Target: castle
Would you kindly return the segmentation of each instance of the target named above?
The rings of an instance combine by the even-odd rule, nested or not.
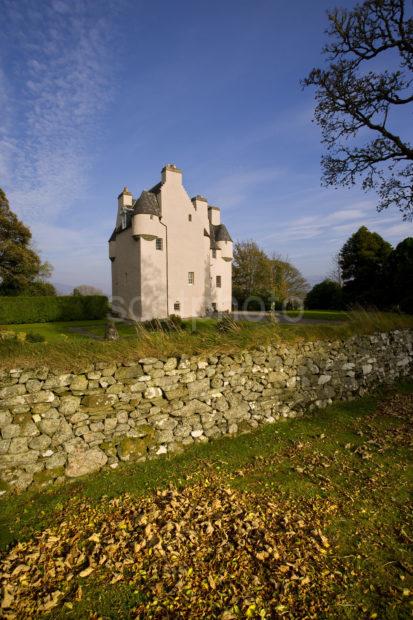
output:
[[[184,317],[199,317],[214,311],[230,311],[232,296],[232,268],[233,246],[232,240],[225,226],[221,224],[219,208],[208,204],[207,200],[199,195],[190,199],[182,183],[182,171],[170,163],[162,169],[161,181],[148,191],[143,191],[136,200],[125,186],[118,198],[116,226],[109,240],[109,254],[112,270],[112,306],[121,316],[140,321],[165,317],[174,314]]]

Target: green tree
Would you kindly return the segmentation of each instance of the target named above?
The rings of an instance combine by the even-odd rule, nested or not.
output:
[[[274,255],[271,259],[253,240],[236,243],[234,247],[233,278],[233,294],[240,308],[247,298],[254,297],[259,299],[248,302],[248,309],[269,309],[274,302],[279,309],[285,301],[289,300],[293,303],[299,299],[303,300],[309,288],[308,284],[297,268],[288,261]]]
[[[413,313],[413,237],[408,237],[398,244],[389,256],[386,269],[388,290],[390,291],[389,306],[393,307],[398,306],[402,310],[406,312]]]
[[[31,240],[32,236],[29,228],[23,224],[11,210],[5,192],[0,188],[0,295],[19,295],[23,294],[34,295],[55,294],[54,287],[44,281],[51,268],[48,263],[42,264],[39,256],[31,246]]]
[[[80,285],[76,287],[73,290],[72,294],[75,296],[92,296],[97,295],[101,296],[105,294],[99,289],[91,285]]]
[[[379,307],[384,307],[386,298],[386,292],[385,277],[387,260],[392,251],[392,246],[377,233],[371,232],[363,226],[347,240],[340,252],[339,262],[344,283],[343,292],[346,305],[359,304],[365,306],[373,305]]]
[[[271,289],[272,294],[277,305],[282,305],[289,299],[293,305],[299,300],[304,300],[305,296],[309,289],[308,283],[297,268],[288,261],[274,256],[271,260],[272,274],[273,279]]]
[[[307,295],[305,299],[305,308],[312,310],[340,310],[343,306],[343,293],[341,285],[337,282],[325,278],[325,280],[315,285]]]
[[[271,263],[265,252],[252,240],[235,243],[234,249],[233,272],[233,294],[235,298],[240,305],[249,297],[254,296],[262,298],[266,298],[271,289],[272,281],[272,272]],[[248,307],[252,310],[252,304]]]
[[[361,178],[363,189],[376,189],[379,197],[378,211],[394,205],[401,210],[405,220],[413,217],[413,149],[409,133],[402,135],[396,121],[397,111],[411,112],[413,101],[413,19],[404,0],[366,0],[349,9],[337,8],[328,12],[328,42],[323,51],[327,61],[325,68],[314,68],[304,81],[304,85],[316,87],[316,97],[315,120],[322,130],[322,142],[326,145],[327,153],[322,159],[323,179],[326,185],[351,185]]]

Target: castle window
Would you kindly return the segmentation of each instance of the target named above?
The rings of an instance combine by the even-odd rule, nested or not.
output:
[[[193,285],[194,283],[194,272],[188,272],[188,284]]]
[[[180,302],[178,301],[174,303],[174,310],[176,311],[180,311]]]
[[[212,258],[215,259],[216,259],[216,249],[213,249],[212,252]]]
[[[191,223],[192,219],[192,214],[189,214],[188,217],[188,221],[190,221]]]
[[[163,250],[163,242],[162,238],[156,238],[156,249],[159,250]]]
[[[222,276],[218,275],[216,277],[216,286],[217,288],[221,288],[222,280],[221,281],[221,277]]]

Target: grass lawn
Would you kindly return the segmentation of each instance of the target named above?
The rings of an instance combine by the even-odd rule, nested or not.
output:
[[[209,318],[184,321],[185,329],[171,332],[136,330],[133,326],[119,323],[118,328],[121,337],[119,341],[109,342],[101,340],[105,330],[105,321],[92,321],[0,326],[0,330],[41,334],[46,342],[22,342],[10,340],[0,340],[0,368],[25,367],[44,365],[46,360],[48,365],[60,370],[75,370],[92,361],[132,361],[147,356],[157,356],[161,350],[164,356],[202,354],[229,353],[279,342],[291,342],[326,339],[335,340],[358,334],[367,334],[382,330],[413,328],[413,316],[374,312],[359,312],[343,313],[306,311],[305,318],[315,319],[314,324],[295,323],[272,324],[268,322],[239,321],[240,331],[223,333],[217,330],[217,320]]]
[[[225,620],[240,618],[411,618],[413,606],[413,542],[412,479],[413,383],[406,383],[365,398],[338,404],[300,419],[268,425],[251,434],[193,446],[180,455],[138,464],[130,464],[36,494],[32,491],[0,501],[0,558],[6,603],[18,611],[18,617],[34,617],[47,613],[49,618],[221,618]]]
[[[283,313],[290,317],[297,317],[302,315],[302,318],[313,320],[322,321],[344,321],[349,320],[349,313],[342,311],[330,311],[310,310],[306,310],[302,313],[297,310],[293,310],[289,311],[286,311]]]

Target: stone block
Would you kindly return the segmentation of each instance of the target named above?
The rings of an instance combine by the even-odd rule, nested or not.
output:
[[[84,392],[88,387],[88,381],[85,375],[75,375],[70,384],[70,389],[74,391],[80,392]]]
[[[47,435],[43,434],[38,436],[31,439],[30,440],[28,445],[32,449],[40,451],[45,451],[49,447],[51,443],[51,438]]]
[[[131,461],[140,459],[144,458],[147,454],[148,448],[154,444],[154,439],[146,437],[142,438],[134,438],[124,437],[120,442],[118,446],[118,455],[121,461]]]
[[[114,376],[117,381],[121,381],[125,379],[132,379],[140,377],[145,374],[140,364],[137,364],[132,366],[126,367],[120,367],[114,372]]]
[[[8,424],[2,428],[1,433],[3,439],[10,439],[19,436],[20,432],[20,426],[16,424]]]
[[[58,419],[42,419],[42,421],[38,424],[39,428],[42,433],[50,436],[54,434],[59,428],[60,424],[60,420]]]
[[[93,473],[98,471],[107,463],[108,457],[103,451],[95,447],[87,450],[77,451],[71,454],[69,453],[67,466],[65,472],[68,477],[73,478]]]
[[[81,401],[80,397],[69,395],[65,396],[62,396],[60,401],[59,410],[60,413],[67,416],[75,414],[79,407]]]
[[[28,451],[28,441],[26,437],[14,437],[16,438],[11,439],[10,443],[9,450],[8,449],[9,454],[16,454],[23,453]]]

